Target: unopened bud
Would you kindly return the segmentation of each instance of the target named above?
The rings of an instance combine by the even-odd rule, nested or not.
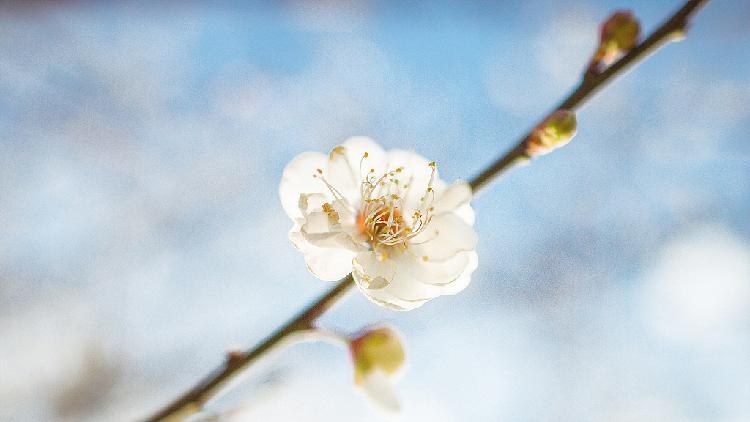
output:
[[[575,136],[577,128],[577,122],[575,113],[569,110],[558,110],[549,115],[539,126],[533,130],[526,144],[526,154],[530,157],[546,154],[557,148],[564,146]]]
[[[638,20],[631,11],[617,11],[610,16],[601,26],[600,41],[601,45],[605,45],[610,49],[615,49],[621,52],[627,52],[637,45],[640,33],[640,26]]]
[[[395,411],[399,409],[398,401],[391,385],[390,380],[402,367],[405,361],[405,353],[400,339],[395,330],[385,327],[367,330],[350,341],[350,350],[354,365],[354,382],[361,387],[371,399],[386,410]]]
[[[405,361],[405,354],[400,340],[395,331],[390,328],[384,327],[368,330],[358,336],[351,341],[350,347],[355,366],[355,382],[359,384],[363,378],[373,371],[380,370],[389,375],[395,374]]]
[[[631,11],[617,11],[611,15],[600,25],[600,38],[598,47],[592,59],[588,72],[599,73],[603,65],[607,66],[614,62],[617,58],[633,49],[638,43],[640,35],[640,23]]]

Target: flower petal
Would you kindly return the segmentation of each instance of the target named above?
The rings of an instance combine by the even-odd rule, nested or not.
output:
[[[384,288],[391,283],[396,273],[395,260],[382,260],[377,259],[376,253],[371,251],[365,251],[359,253],[354,259],[352,273],[357,283],[361,288],[369,290],[378,290]]]
[[[457,181],[443,189],[436,197],[436,198],[432,205],[434,206],[433,215],[438,215],[451,212],[464,205],[469,203],[472,198],[472,191],[469,185],[463,181]]]
[[[429,261],[439,261],[451,258],[461,251],[470,251],[475,249],[477,241],[477,236],[473,228],[462,219],[455,215],[450,213],[433,217],[427,229],[419,235],[415,237],[409,245],[410,250],[417,256],[426,256]]]
[[[352,274],[359,287],[368,298],[377,304],[397,310],[410,310],[420,306],[429,300],[441,294],[441,288],[416,280],[400,267],[400,259],[394,259],[378,260],[374,252],[368,251],[359,253],[354,260],[354,268]]]
[[[289,232],[289,237],[292,242],[303,254],[308,270],[314,275],[319,278],[326,281],[334,281],[342,278],[352,271],[352,260],[357,254],[349,248],[341,247],[320,247],[315,242],[311,242],[301,229],[303,219],[298,219],[295,224]],[[345,241],[338,239],[333,239],[328,241],[335,245],[345,244]],[[332,233],[331,236],[347,236],[343,233]],[[319,241],[318,244],[325,245],[325,241]]]
[[[454,256],[446,260],[436,261],[424,260],[421,256],[417,256],[410,254],[403,254],[399,261],[398,265],[399,271],[420,282],[435,286],[447,286],[453,282],[464,273],[464,271],[469,264],[469,258],[467,253],[459,253]]]
[[[341,279],[351,272],[352,263],[355,253],[345,249],[329,248],[315,248],[304,254],[305,260],[309,271],[319,278],[325,281],[336,281]]]
[[[327,213],[320,211],[309,213],[305,218],[305,222],[302,226],[302,232],[309,234],[313,234],[336,233],[340,231],[340,223],[331,219]]]
[[[391,412],[398,412],[400,409],[400,405],[392,384],[388,376],[383,372],[379,370],[373,370],[363,378],[361,385],[362,389],[373,402],[384,410]]]
[[[300,194],[298,202],[298,206],[300,213],[304,216],[312,212],[322,210],[322,205],[330,200],[328,195],[321,193],[313,193],[309,194]]]
[[[449,295],[453,295],[458,293],[465,289],[470,283],[472,274],[478,268],[478,257],[476,252],[471,251],[462,253],[467,255],[468,261],[467,265],[461,275],[451,283],[445,286],[442,294]]]
[[[469,225],[473,225],[475,218],[474,211],[469,203],[472,198],[473,193],[468,183],[461,181],[457,181],[444,189],[437,189],[436,199],[433,203],[433,215],[438,215],[451,212],[457,215]]]
[[[345,153],[350,163],[357,168],[361,159],[365,152],[367,152],[368,156],[364,163],[372,164],[369,166],[375,165],[384,168],[386,161],[386,152],[381,146],[369,137],[361,136],[354,136],[356,137],[351,137],[344,141],[342,145],[346,149]]]
[[[329,154],[325,175],[335,188],[351,201],[360,197],[359,191],[362,180],[362,173],[367,173],[372,168],[378,174],[385,172],[386,154],[382,147],[371,139],[366,137],[359,136],[347,139],[343,144],[333,148]],[[363,159],[365,152],[369,155]]]
[[[475,213],[473,209],[470,204],[466,203],[466,204],[460,206],[453,211],[453,214],[460,218],[466,223],[471,226],[473,226],[475,222]]]
[[[357,242],[350,236],[343,232],[329,232],[325,233],[309,234],[302,231],[301,233],[304,238],[309,244],[319,248],[325,248],[344,249],[356,253],[367,249],[364,246]]]
[[[327,156],[318,152],[305,152],[295,157],[286,167],[283,172],[279,189],[279,195],[283,208],[289,217],[294,219],[302,216],[299,208],[300,204],[300,196],[304,194],[321,193],[328,197],[330,196],[324,184],[321,180],[314,177],[317,169],[321,169],[325,167],[327,162]]]

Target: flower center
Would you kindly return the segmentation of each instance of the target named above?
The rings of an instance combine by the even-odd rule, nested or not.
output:
[[[436,171],[436,166],[434,162],[429,163],[430,176],[424,191],[417,204],[406,204],[412,190],[413,174],[403,183],[402,176],[406,173],[404,167],[399,167],[381,174],[376,173],[375,169],[371,167],[367,173],[363,170],[369,155],[366,151],[361,158],[359,172],[361,181],[360,188],[359,209],[348,206],[356,217],[356,227],[359,233],[364,236],[371,249],[376,251],[383,260],[389,256],[388,251],[394,246],[406,247],[406,242],[417,236],[426,229],[432,218],[434,195],[433,185]],[[315,176],[323,181],[335,199],[347,204],[351,204],[323,175],[322,169],[318,169]],[[331,156],[345,153],[343,146],[338,146],[331,151]],[[411,215],[411,221],[407,221],[405,215]],[[347,159],[347,164],[355,174]],[[410,205],[413,209],[406,209]]]
[[[404,217],[408,211],[406,201],[412,187],[413,175],[406,183],[402,183],[401,178],[404,168],[400,167],[378,176],[372,168],[366,174],[362,174],[362,165],[369,155],[365,151],[360,164],[360,172],[362,179],[360,190],[360,200],[361,208],[357,216],[357,223],[361,233],[366,235],[371,246],[390,246],[402,244],[423,232],[431,220],[432,204],[434,197],[433,183],[435,176],[435,162],[430,163],[431,174],[423,195],[420,199],[418,205],[411,215],[411,225]]]

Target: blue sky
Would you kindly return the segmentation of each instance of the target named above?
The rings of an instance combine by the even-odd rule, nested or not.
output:
[[[0,11],[0,339],[0,420],[130,420],[145,415],[214,367],[228,348],[251,345],[328,286],[310,275],[286,236],[290,224],[277,199],[279,177],[288,160],[306,150],[326,151],[351,135],[369,135],[388,148],[410,148],[436,161],[444,179],[471,178],[500,154],[573,87],[595,46],[598,23],[616,8],[632,8],[649,31],[679,4],[675,1],[534,1],[520,2],[338,3],[161,4],[74,2],[56,6],[4,6]],[[392,313],[353,295],[322,319],[325,324],[349,332],[379,320],[394,324],[406,336],[409,366],[398,386],[404,409],[401,420],[631,420],[635,419],[735,421],[750,419],[750,329],[750,104],[749,5],[740,0],[711,3],[697,18],[686,41],[670,45],[608,87],[579,111],[579,135],[566,147],[504,177],[475,199],[480,265],[471,285],[460,295],[438,299],[411,313]],[[232,409],[237,420],[383,420],[351,386],[351,369],[345,351],[326,344],[306,344],[284,351],[254,371],[243,385],[210,408],[219,413]]]

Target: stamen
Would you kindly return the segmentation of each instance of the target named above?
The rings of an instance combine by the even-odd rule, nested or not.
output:
[[[404,167],[399,167],[391,171],[387,171],[378,177],[374,175],[374,171],[372,167],[368,174],[362,175],[362,183],[360,188],[362,209],[362,232],[367,235],[372,247],[377,245],[392,246],[404,243],[417,236],[425,230],[431,221],[434,208],[432,204],[435,196],[433,185],[435,179],[436,167],[435,162],[430,162],[431,174],[423,195],[420,199],[420,206],[411,215],[413,225],[409,226],[403,216],[406,198],[413,184],[413,175],[409,178],[408,183],[402,185],[396,174],[403,172]],[[366,153],[360,163],[361,174],[363,162],[367,155]]]

